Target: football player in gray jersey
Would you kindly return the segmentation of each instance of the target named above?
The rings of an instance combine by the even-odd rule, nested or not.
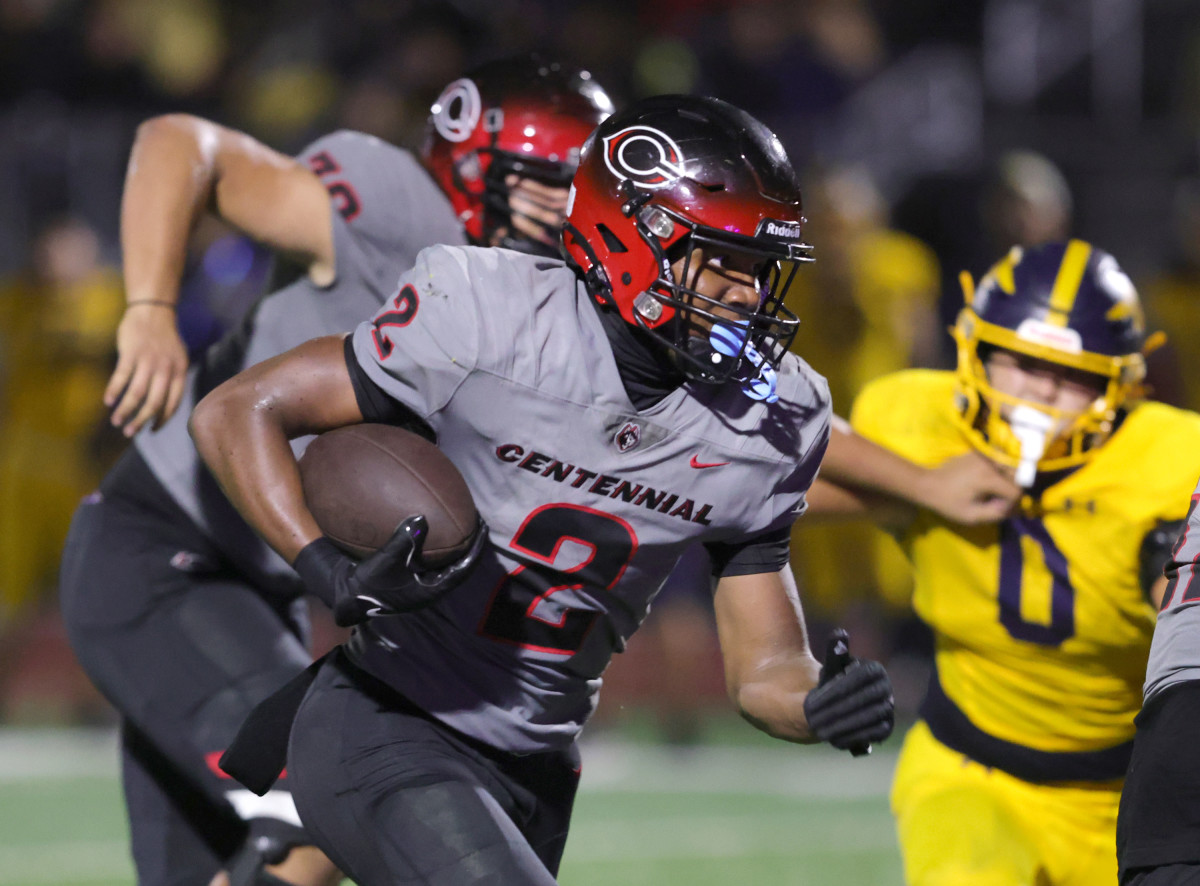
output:
[[[790,275],[805,261],[799,187],[779,141],[758,121],[716,99],[668,95],[639,102],[605,121],[587,142],[567,207],[566,262],[505,251],[441,246],[424,251],[383,309],[351,334],[314,340],[224,383],[195,408],[190,426],[200,452],[237,509],[354,632],[350,641],[255,712],[225,766],[262,792],[284,763],[263,749],[283,749],[293,714],[287,770],[302,818],[319,845],[361,886],[398,883],[553,883],[562,853],[579,770],[575,740],[595,706],[604,668],[642,621],[652,598],[689,544],[704,543],[713,560],[717,620],[731,698],[749,722],[777,737],[796,742],[826,741],[857,753],[891,733],[891,688],[880,664],[842,656],[824,672],[809,650],[798,596],[788,566],[788,538],[829,441],[831,413],[825,381],[787,347],[798,321],[782,303]],[[426,570],[409,520],[380,551],[356,565],[324,537],[305,506],[288,438],[365,421],[416,424],[431,433],[467,479],[485,525],[472,552],[448,569]]]
[[[292,160],[217,124],[177,114],[143,123],[132,153],[122,208],[122,235],[128,308],[119,331],[120,360],[108,392],[114,423],[136,438],[129,452],[78,511],[62,558],[62,608],[72,644],[84,668],[123,716],[123,779],[140,886],[206,886],[210,880],[314,886],[339,880],[341,876],[303,834],[284,778],[267,797],[256,797],[222,774],[215,763],[252,706],[309,663],[301,584],[289,566],[261,542],[224,498],[200,462],[185,428],[193,403],[233,373],[318,335],[347,330],[381,306],[422,249],[434,243],[495,243],[554,255],[568,187],[583,140],[612,109],[606,94],[586,73],[528,57],[491,63],[450,84],[431,111],[426,143],[419,155],[359,133],[343,131],[321,138]],[[190,226],[206,209],[270,246],[298,258],[308,271],[300,281],[264,296],[237,327],[188,371],[173,315]]]
[[[1180,530],[1164,573],[1168,581],[1159,610],[1146,671],[1143,708],[1136,719],[1137,728],[1132,756],[1122,795],[1117,826],[1117,851],[1122,886],[1188,886],[1200,883],[1200,763],[1194,747],[1200,728],[1200,575],[1200,483],[1192,495],[1187,521]]]

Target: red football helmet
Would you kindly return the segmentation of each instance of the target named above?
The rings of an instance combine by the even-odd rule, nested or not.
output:
[[[641,100],[603,122],[585,145],[568,204],[564,238],[568,258],[578,266],[593,297],[616,308],[624,320],[655,335],[677,354],[680,367],[693,379],[715,383],[776,367],[794,336],[799,320],[782,302],[798,263],[812,261],[802,237],[801,193],[796,175],[777,137],[749,114],[715,98],[674,95]],[[760,300],[755,310],[723,306],[683,285],[697,247],[708,257],[736,255],[753,262]],[[738,314],[734,321],[713,314],[715,307]],[[671,264],[686,258],[678,281]],[[713,334],[706,339],[696,330],[711,327]],[[699,325],[687,321],[704,317]]]
[[[586,71],[564,67],[533,55],[488,62],[448,85],[431,108],[421,155],[424,163],[450,200],[471,242],[557,255],[556,249],[524,237],[513,229],[505,177],[512,174],[567,188],[577,166],[580,147],[592,130],[614,110],[610,98]],[[547,231],[556,243],[560,231]]]

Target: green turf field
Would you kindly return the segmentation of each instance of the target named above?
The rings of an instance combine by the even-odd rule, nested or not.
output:
[[[897,746],[859,761],[825,748],[803,748],[765,741],[742,745],[710,744],[681,751],[650,744],[601,736],[585,742],[583,779],[572,832],[560,878],[564,886],[752,884],[790,886],[899,886],[901,880],[894,834],[886,803],[886,789]],[[115,740],[110,733],[0,731],[0,886],[128,886],[133,883],[125,842],[125,827],[116,776]]]

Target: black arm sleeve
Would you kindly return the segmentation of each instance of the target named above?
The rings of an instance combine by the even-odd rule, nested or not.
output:
[[[1170,559],[1171,553],[1179,534],[1186,525],[1186,520],[1182,520],[1160,522],[1144,538],[1141,546],[1139,559],[1140,567],[1139,577],[1144,592],[1149,600],[1151,590],[1156,581],[1163,576],[1165,566]]]
[[[790,527],[774,529],[753,538],[731,543],[721,542],[712,542],[705,545],[712,561],[712,574],[717,577],[777,572],[789,563]]]
[[[402,427],[424,437],[432,442],[436,442],[436,435],[432,428],[417,414],[391,397],[374,382],[361,367],[354,353],[351,334],[344,338],[344,354],[348,371],[355,393],[357,404],[365,422],[387,424]]]

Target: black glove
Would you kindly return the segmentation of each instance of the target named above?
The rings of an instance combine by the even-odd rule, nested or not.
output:
[[[847,632],[837,628],[830,636],[818,686],[809,692],[804,702],[804,711],[811,732],[819,739],[858,756],[869,754],[872,741],[881,741],[891,734],[894,724],[894,701],[890,681],[883,667],[879,662],[854,658],[849,653]]]
[[[360,561],[356,561],[323,536],[306,545],[300,552],[293,565],[308,589],[330,607],[339,626],[348,627],[359,623],[371,616],[400,614],[428,606],[465,579],[475,564],[486,540],[486,527],[481,518],[475,529],[470,549],[460,558],[449,565],[435,570],[427,568],[422,561],[422,548],[427,535],[427,522],[423,516],[412,516],[401,522],[390,539],[377,551]]]

